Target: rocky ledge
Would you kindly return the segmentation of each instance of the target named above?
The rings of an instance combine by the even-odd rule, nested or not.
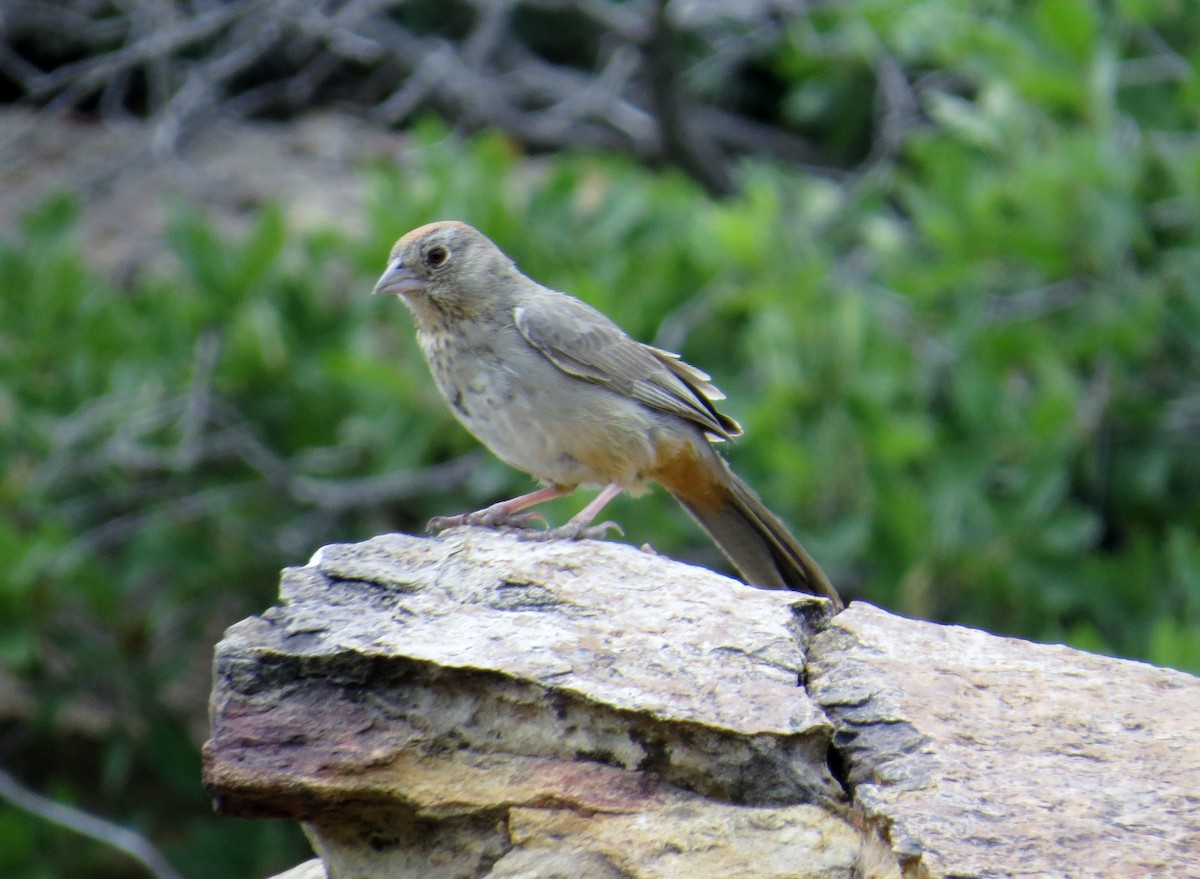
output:
[[[434,540],[396,535],[322,549],[307,566],[284,571],[280,605],[231,627],[216,651],[211,738],[205,749],[205,780],[222,814],[300,820],[320,858],[289,873],[347,879],[418,877],[689,877],[978,877],[1193,876],[1200,856],[1200,679],[1169,670],[896,617],[860,602],[834,617],[821,599],[751,587],[620,544],[590,541],[538,543],[479,529],[458,529]]]

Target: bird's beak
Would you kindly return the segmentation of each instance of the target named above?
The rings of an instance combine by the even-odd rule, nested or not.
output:
[[[425,282],[410,268],[406,267],[399,258],[391,262],[374,287],[373,294],[379,294],[384,293],[398,295],[411,293],[421,289]]]

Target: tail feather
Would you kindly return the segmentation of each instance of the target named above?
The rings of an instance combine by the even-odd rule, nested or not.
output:
[[[747,583],[758,586],[807,592],[830,599],[837,611],[844,606],[836,591],[820,567],[782,523],[744,482],[724,466],[728,499],[719,509],[712,510],[676,495],[677,499],[739,571]]]

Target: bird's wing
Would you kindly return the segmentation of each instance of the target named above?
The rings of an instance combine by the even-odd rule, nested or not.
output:
[[[532,299],[514,309],[514,319],[518,329],[530,344],[564,372],[608,387],[651,408],[680,416],[696,423],[714,439],[728,439],[742,433],[737,422],[716,410],[714,402],[725,397],[712,383],[708,375],[684,362],[677,355],[636,342],[604,315],[579,300],[564,294],[554,293]]]

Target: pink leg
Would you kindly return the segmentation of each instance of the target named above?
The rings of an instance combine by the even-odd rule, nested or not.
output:
[[[502,519],[507,518],[528,508],[570,494],[571,490],[563,489],[556,486],[550,486],[498,503],[478,512]]]
[[[426,531],[435,532],[462,525],[478,525],[488,527],[504,526],[527,527],[536,519],[545,519],[537,514],[518,515],[521,511],[538,504],[570,494],[571,490],[553,486],[549,486],[508,500],[496,503],[484,509],[459,515],[433,517],[426,526]]]
[[[540,531],[530,531],[522,532],[521,539],[530,540],[547,540],[564,539],[573,540],[585,538],[598,539],[604,538],[610,529],[623,533],[619,525],[611,521],[607,521],[595,526],[589,525],[605,505],[623,491],[623,486],[617,483],[610,483],[582,510],[563,526]]]
[[[617,483],[610,483],[584,508],[569,521],[568,526],[588,526],[604,507],[624,490],[623,486]]]

